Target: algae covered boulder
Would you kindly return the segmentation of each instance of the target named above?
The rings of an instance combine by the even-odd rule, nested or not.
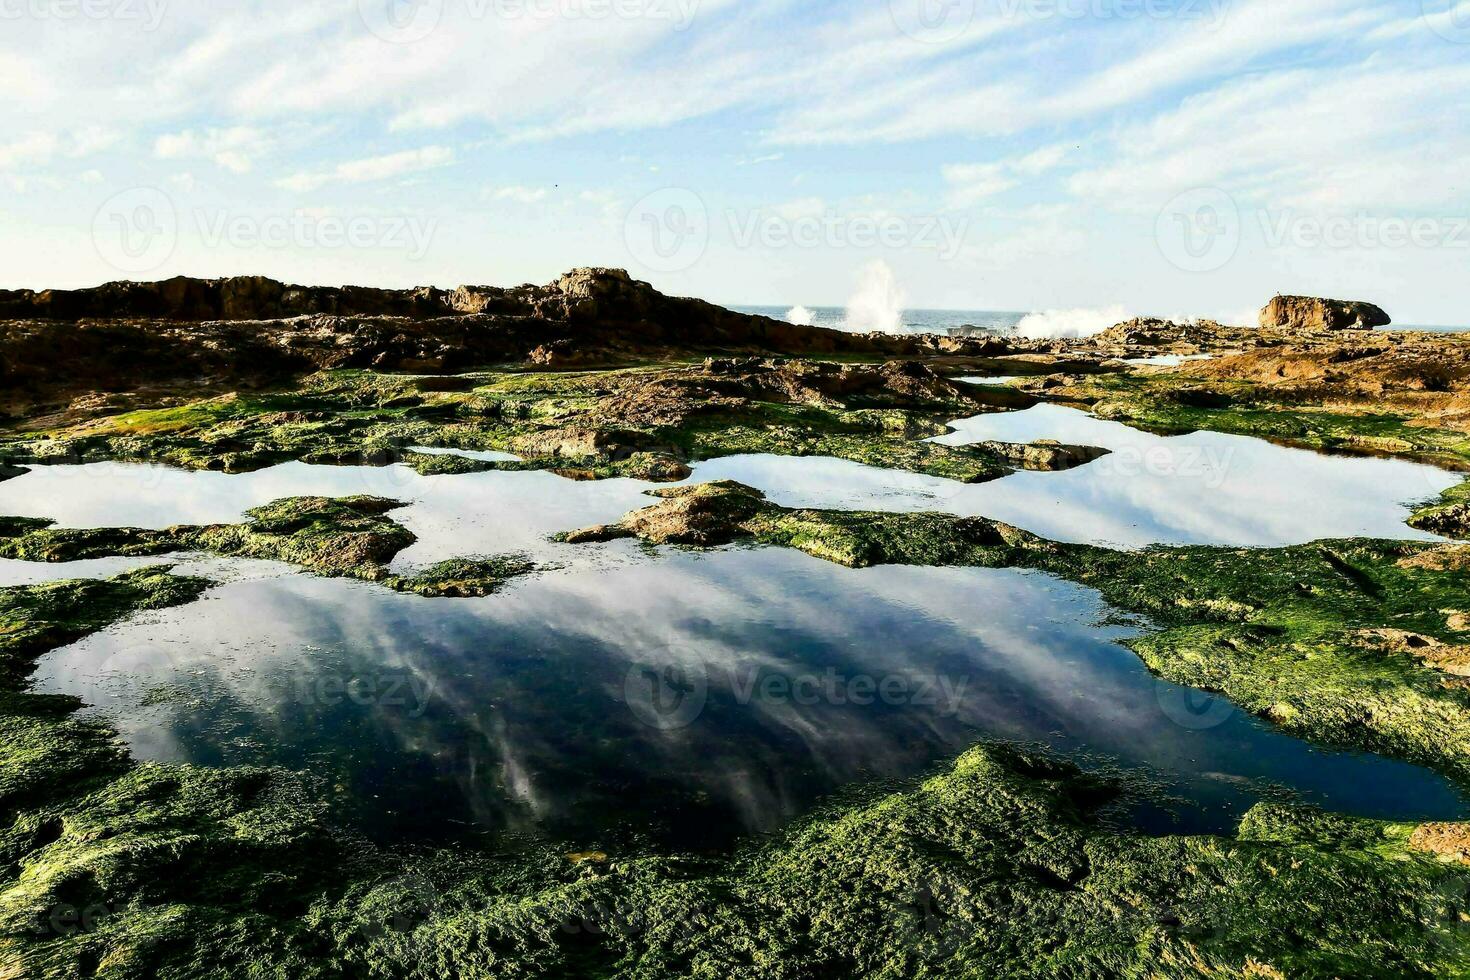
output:
[[[743,523],[758,515],[767,505],[761,491],[727,480],[705,484],[650,491],[650,495],[661,499],[659,503],[627,515],[621,523],[587,528],[561,535],[560,539],[567,543],[584,543],[634,537],[656,545],[670,544],[709,547],[727,544],[750,533]]]
[[[1310,297],[1277,295],[1262,311],[1259,324],[1265,328],[1274,328],[1298,332],[1312,332],[1371,329],[1390,325],[1392,321],[1388,314],[1375,304],[1359,301],[1347,301]]]

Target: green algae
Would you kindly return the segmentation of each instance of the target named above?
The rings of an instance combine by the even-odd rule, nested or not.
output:
[[[518,555],[499,555],[481,558],[460,557],[446,560],[419,570],[412,576],[391,575],[379,581],[393,590],[431,598],[446,597],[450,598],[483,597],[494,593],[506,582],[541,569],[531,558]]]
[[[1413,852],[1403,827],[1269,805],[1248,813],[1240,838],[1137,836],[1102,828],[1095,814],[1115,788],[1054,759],[999,747],[973,750],[942,772],[900,791],[846,801],[725,858],[617,854],[586,862],[537,846],[493,853],[442,852],[397,858],[330,833],[310,799],[285,774],[143,766],[74,801],[25,813],[0,842],[13,867],[0,897],[0,955],[28,975],[133,977],[805,977],[1418,976],[1452,976],[1466,970],[1470,870]]]
[[[138,570],[108,580],[74,580],[0,590],[0,648],[5,656],[0,662],[0,676],[12,682],[29,671],[29,658],[47,649],[70,642],[95,631],[133,611],[164,608],[193,600],[207,584],[201,580],[169,576],[166,566]]]
[[[740,977],[1365,976],[1448,976],[1470,970],[1470,866],[1419,852],[1414,828],[1274,804],[1260,804],[1245,817],[1239,837],[1142,837],[1098,819],[1122,787],[1050,757],[1002,746],[976,749],[932,776],[905,787],[852,792],[772,838],[752,840],[730,854],[699,857],[635,852],[598,855],[509,838],[486,845],[397,855],[334,827],[321,789],[305,777],[281,771],[132,764],[103,723],[75,719],[76,700],[22,694],[23,675],[35,655],[139,610],[191,601],[205,584],[151,569],[108,580],[0,590],[0,649],[13,669],[0,676],[0,808],[0,965],[15,976],[138,978]],[[814,528],[821,515],[772,513],[757,493],[729,485],[663,492],[666,504],[697,501],[728,519]],[[256,535],[294,534],[340,523],[332,506],[346,506],[368,522],[386,501],[282,503],[260,509]],[[921,533],[892,524],[866,554],[874,560],[904,541],[911,556],[944,554],[940,521]],[[976,522],[963,536],[969,549],[1051,549],[1021,532]]]
[[[188,469],[246,472],[297,459],[308,463],[379,466],[404,462],[426,476],[495,470],[574,470],[580,478],[683,479],[689,462],[747,453],[829,456],[971,482],[999,478],[1015,467],[982,448],[937,446],[920,440],[945,432],[945,421],[982,410],[976,399],[855,393],[842,402],[815,394],[811,402],[790,401],[777,390],[751,397],[708,398],[695,384],[707,379],[701,369],[681,363],[588,373],[486,372],[452,377],[418,378],[358,371],[332,371],[310,376],[292,391],[218,397],[184,405],[131,412],[57,430],[11,437],[5,451],[18,462],[47,464],[121,460],[162,463]],[[414,453],[413,446],[516,452],[522,462],[488,463]],[[556,447],[560,433],[603,433],[602,445]],[[642,413],[631,407],[641,393],[646,402],[665,401],[678,408]]]
[[[1438,501],[1429,502],[1414,512],[1408,521],[1410,526],[1445,536],[1459,538],[1470,538],[1470,481],[1447,488]]]
[[[1470,976],[1470,868],[1416,851],[1413,828],[1267,803],[1248,812],[1237,837],[1141,837],[1101,825],[1096,814],[1117,788],[1053,759],[1002,748],[977,749],[933,777],[894,793],[856,795],[728,857],[614,853],[605,860],[570,860],[559,849],[514,841],[402,856],[355,840],[330,824],[319,787],[289,772],[131,765],[104,724],[72,718],[76,702],[19,693],[20,677],[0,675],[0,804],[10,825],[0,836],[0,975],[55,977],[765,977]],[[1416,564],[1434,545],[1339,541],[1288,549],[1155,549],[1133,554],[1052,543],[984,519],[783,510],[731,485],[664,495],[686,514],[602,531],[699,546],[746,536],[857,567],[890,562],[1030,567],[1077,580],[1159,625],[1134,646],[1159,674],[1217,690],[1303,734],[1424,760],[1464,778],[1466,702],[1454,678],[1361,635],[1386,627],[1454,643],[1446,612],[1466,606],[1464,572]],[[314,405],[249,404],[238,417],[132,417],[124,433],[92,436],[96,459],[132,445],[177,465],[249,468],[305,451],[318,461],[403,460],[432,472],[469,472],[471,460],[413,456],[408,445],[509,450],[514,439],[562,426],[596,403],[595,377],[477,376],[469,392],[422,391],[418,380],[345,373],[309,389]],[[69,532],[34,521],[0,521],[0,552],[51,560],[196,548],[275,559],[418,592],[385,570],[406,534],[380,498],[304,499],[260,507],[247,524],[162,532]],[[935,422],[910,412],[769,406],[639,432],[650,444],[671,443],[688,459],[705,452],[810,452],[893,466],[878,431],[910,445]],[[53,633],[24,606],[1,620],[0,650],[35,654],[145,605],[105,603]],[[513,557],[448,562],[417,574],[431,594],[471,594],[474,582],[522,572]],[[653,465],[647,453],[579,460],[551,456],[493,468],[563,468],[578,462],[597,477]],[[939,452],[910,462],[959,477],[981,457]],[[262,422],[262,412],[323,412],[324,418]],[[57,608],[93,609],[92,600],[62,600]]]
[[[1207,384],[1181,374],[1094,375],[1060,392],[1041,392],[1047,396],[1085,402],[1100,417],[1161,434],[1184,434],[1201,430],[1253,437],[1285,445],[1330,452],[1393,456],[1460,470],[1470,469],[1470,435],[1457,429],[1427,425],[1416,412],[1378,409],[1349,410],[1324,404],[1285,402],[1269,387],[1242,381],[1210,380]]]
[[[392,573],[388,566],[396,555],[417,541],[410,531],[386,515],[406,505],[399,501],[370,496],[341,498],[302,497],[282,499],[247,511],[248,522],[204,527],[180,526],[159,530],[128,528],[67,529],[51,527],[51,522],[10,518],[0,519],[0,558],[40,562],[63,562],[114,556],[150,556],[202,550],[225,556],[282,561],[323,576],[355,578],[426,597],[469,597],[489,595],[509,580],[535,570],[535,563],[520,555],[454,558],[410,575]]]

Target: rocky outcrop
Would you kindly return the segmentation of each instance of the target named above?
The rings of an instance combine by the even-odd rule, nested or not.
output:
[[[672,482],[686,478],[692,473],[677,447],[635,430],[572,427],[546,430],[525,435],[515,440],[513,448],[528,461],[555,461],[566,468],[589,467],[594,469],[610,463],[624,463],[622,474],[656,482]]]
[[[1346,301],[1298,296],[1285,296],[1277,295],[1260,313],[1260,327],[1280,329],[1287,331],[1312,333],[1325,331],[1369,329],[1391,325],[1392,320],[1384,310],[1373,304],[1359,301]]]
[[[0,291],[0,389],[7,397],[0,408],[35,416],[37,404],[61,409],[74,393],[125,392],[145,387],[188,390],[191,395],[268,384],[323,368],[362,368],[420,373],[454,372],[493,363],[527,362],[559,367],[578,362],[608,363],[691,352],[796,355],[852,354],[908,358],[945,352],[980,358],[1013,352],[1008,342],[994,338],[964,342],[931,336],[860,335],[736,313],[699,300],[669,297],[618,269],[575,269],[546,286],[385,289],[293,286],[258,277],[206,280],[179,278],[153,283],[119,282],[84,290]]]
[[[706,384],[714,393],[769,401],[822,406],[877,407],[903,406],[909,408],[972,406],[982,404],[982,395],[972,386],[959,384],[940,376],[933,368],[917,360],[891,361],[880,364],[838,364],[801,360],[781,360],[761,358],[709,358],[705,363]]]
[[[543,286],[463,286],[450,290],[429,287],[395,290],[351,286],[329,287],[290,285],[261,277],[214,279],[177,278],[156,282],[115,282],[79,290],[0,290],[0,320],[74,321],[91,320],[119,321],[142,320],[203,323],[241,323],[313,318],[394,318],[445,323],[468,317],[517,318],[574,326],[573,338],[637,351],[653,348],[748,349],[785,353],[935,353],[941,349],[978,356],[1008,351],[1007,343],[993,338],[955,343],[941,337],[856,334],[736,313],[700,300],[667,296],[620,269],[578,268]],[[545,331],[522,355],[567,336],[563,331]]]
[[[1470,677],[1470,646],[1445,643],[1433,637],[1396,628],[1375,628],[1356,631],[1355,637],[1366,645],[1380,651],[1411,656],[1426,666],[1459,677]]]
[[[585,543],[635,537],[652,544],[669,544],[709,547],[730,543],[750,533],[742,526],[766,507],[764,495],[760,491],[733,481],[717,481],[712,483],[653,491],[649,495],[661,498],[659,503],[630,514],[617,524],[595,526],[559,536],[566,543]]]
[[[1024,469],[1038,471],[1064,471],[1088,464],[1109,454],[1109,450],[1097,447],[1065,444],[1052,440],[1038,440],[1027,444],[987,441],[977,444],[979,448],[992,452],[999,457]]]
[[[1461,502],[1422,511],[1412,516],[1407,523],[1415,528],[1448,537],[1461,538],[1470,538],[1470,503]]]

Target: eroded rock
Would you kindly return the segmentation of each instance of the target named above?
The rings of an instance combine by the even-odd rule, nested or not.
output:
[[[1375,304],[1359,301],[1346,301],[1311,297],[1278,295],[1261,311],[1260,324],[1263,328],[1274,328],[1297,332],[1314,332],[1369,329],[1391,325],[1392,321],[1388,314]]]

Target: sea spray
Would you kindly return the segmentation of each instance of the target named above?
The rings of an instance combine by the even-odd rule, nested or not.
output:
[[[906,293],[898,283],[892,268],[884,260],[876,260],[863,268],[859,275],[858,286],[847,305],[844,329],[856,332],[876,331],[894,333],[903,332],[903,314],[907,299]]]
[[[1019,336],[1037,339],[1071,339],[1089,337],[1129,318],[1129,314],[1124,306],[1117,305],[1103,309],[1085,309],[1052,310],[1029,314],[1020,321],[1015,331]]]
[[[810,326],[814,324],[816,315],[813,310],[802,305],[797,305],[788,310],[784,319],[791,324],[801,326]]]

